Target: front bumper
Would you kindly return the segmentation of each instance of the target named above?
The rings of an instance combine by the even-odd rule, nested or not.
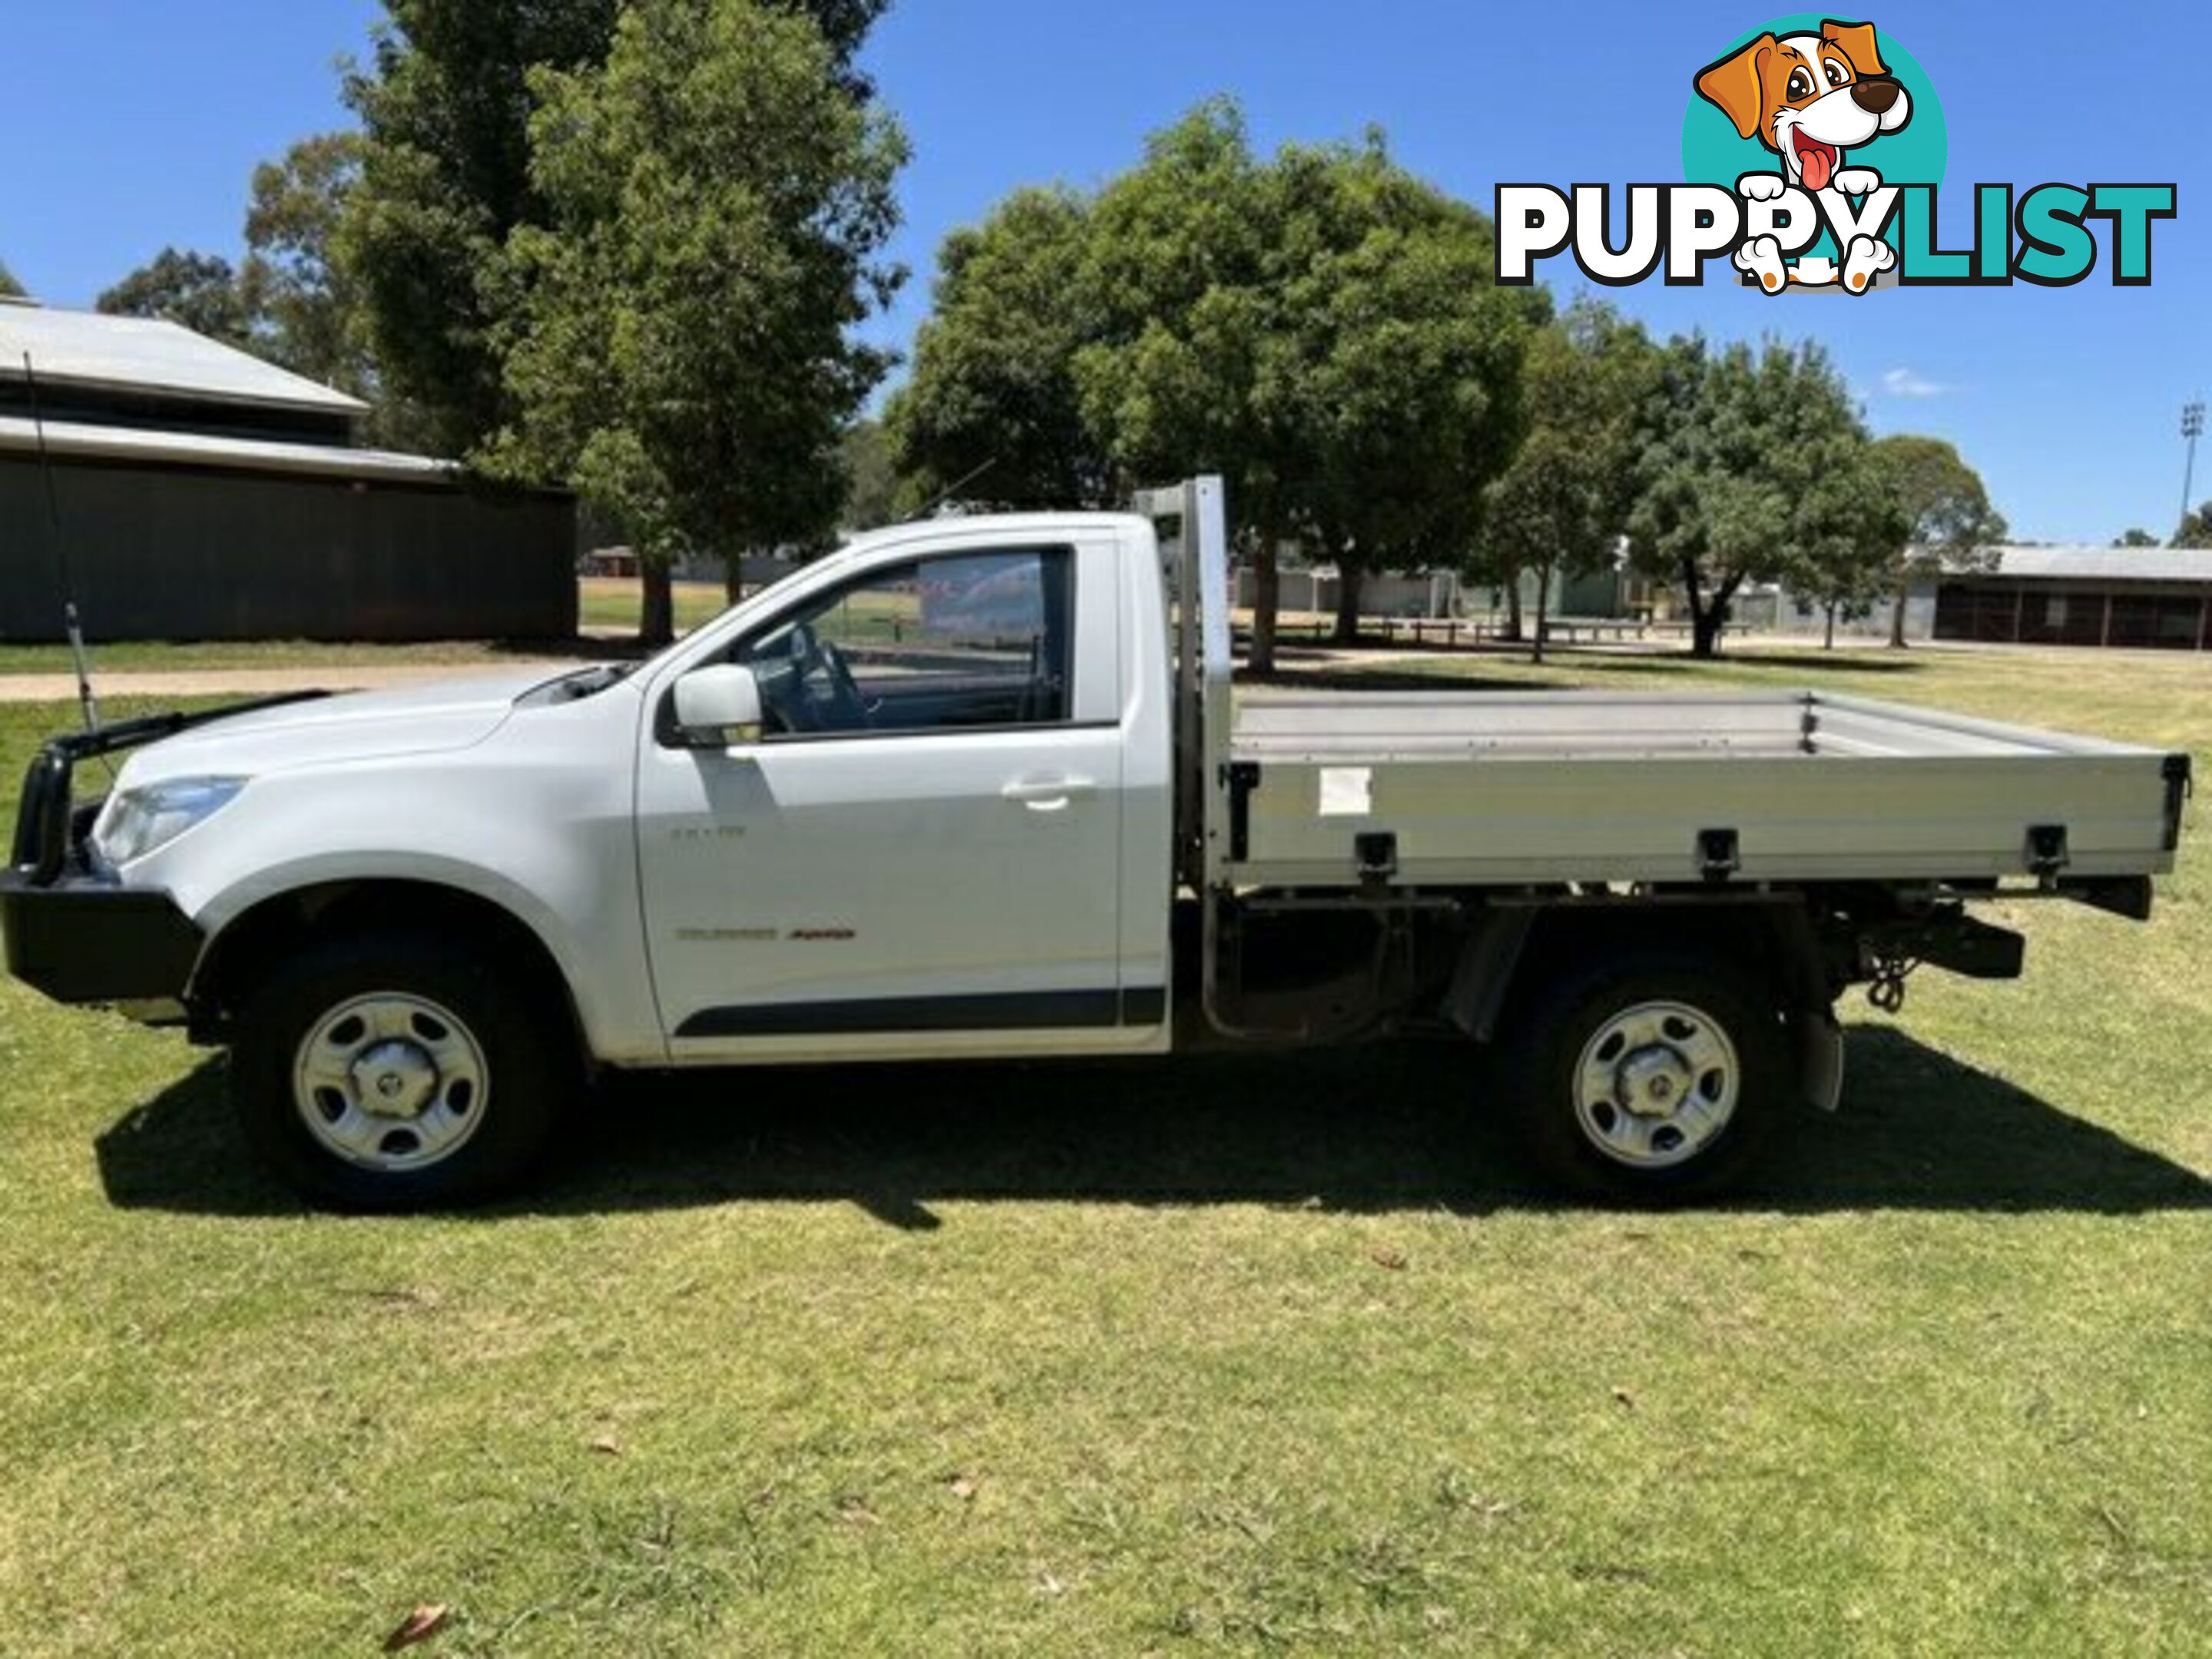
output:
[[[72,1004],[172,1003],[180,1001],[205,942],[203,933],[164,890],[127,887],[88,877],[64,878],[49,885],[37,884],[15,870],[0,873],[0,926],[7,971],[55,1000]]]
[[[135,1005],[139,1012],[166,1014],[178,1010],[205,942],[201,930],[163,889],[127,886],[94,872],[83,846],[96,807],[73,800],[73,771],[80,760],[135,747],[233,715],[325,695],[307,691],[197,712],[158,714],[54,738],[43,745],[27,771],[17,813],[11,866],[0,874],[0,949],[8,972],[60,1002]]]

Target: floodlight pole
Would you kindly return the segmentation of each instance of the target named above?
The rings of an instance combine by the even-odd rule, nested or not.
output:
[[[2185,404],[2182,414],[2181,431],[2186,443],[2184,486],[2180,524],[2185,525],[2191,509],[2194,461],[2197,441],[2203,432],[2206,410],[2206,404],[2202,399]]]

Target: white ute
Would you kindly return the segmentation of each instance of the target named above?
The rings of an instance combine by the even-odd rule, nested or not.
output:
[[[233,1048],[233,1094],[247,1138],[307,1194],[343,1206],[461,1202],[520,1179],[594,1070],[856,1060],[1149,1054],[1209,1042],[1317,1043],[1424,1031],[1498,1048],[1499,1089],[1544,1170],[1580,1191],[1651,1200],[1714,1193],[1742,1174],[1801,1102],[1833,1106],[1842,1071],[1833,1000],[1856,981],[1893,1006],[1913,964],[2013,977],[2022,942],[1966,912],[1995,893],[2063,896],[2143,919],[2154,873],[2172,869],[2189,777],[2185,757],[1824,694],[1231,694],[1225,514],[1218,480],[1146,495],[1133,512],[941,519],[862,536],[644,662],[151,718],[51,741],[31,767],[0,902],[9,969],[61,1001],[107,1003]],[[78,762],[131,750],[104,803],[72,801]]]

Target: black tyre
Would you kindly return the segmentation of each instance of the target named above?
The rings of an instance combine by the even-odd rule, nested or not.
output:
[[[1592,967],[1569,969],[1536,992],[1506,1058],[1507,1091],[1528,1153],[1544,1176],[1576,1194],[1629,1202],[1669,1203],[1716,1196],[1741,1179],[1769,1149],[1789,1104],[1788,1044],[1780,1012],[1730,964],[1685,956],[1624,952]]]
[[[576,1097],[583,1076],[569,1015],[529,971],[457,950],[429,933],[412,931],[331,937],[264,975],[238,1012],[230,1072],[233,1103],[246,1137],[277,1174],[313,1202],[343,1210],[398,1210],[465,1205],[513,1188],[530,1172]]]

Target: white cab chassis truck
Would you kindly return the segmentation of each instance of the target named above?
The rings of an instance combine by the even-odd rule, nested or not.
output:
[[[1800,1105],[1834,1106],[1843,1064],[1833,1000],[1856,982],[1893,1007],[1915,963],[1990,979],[2018,975],[2023,941],[1966,914],[1972,901],[2032,891],[2147,919],[2154,874],[2172,869],[2189,779],[2186,757],[1826,694],[1232,693],[1225,509],[1218,480],[1145,495],[1133,512],[939,519],[871,533],[734,608],[648,662],[159,716],[52,740],[31,767],[0,903],[9,969],[63,1002],[108,1004],[232,1048],[231,1085],[246,1139],[313,1200],[349,1208],[459,1203],[522,1179],[599,1069],[1152,1054],[1203,1045],[1338,1043],[1422,1031],[1497,1049],[1493,1075],[1542,1170],[1579,1192],[1652,1202],[1716,1193],[1745,1173]],[[73,800],[80,762],[129,750],[104,800]]]

